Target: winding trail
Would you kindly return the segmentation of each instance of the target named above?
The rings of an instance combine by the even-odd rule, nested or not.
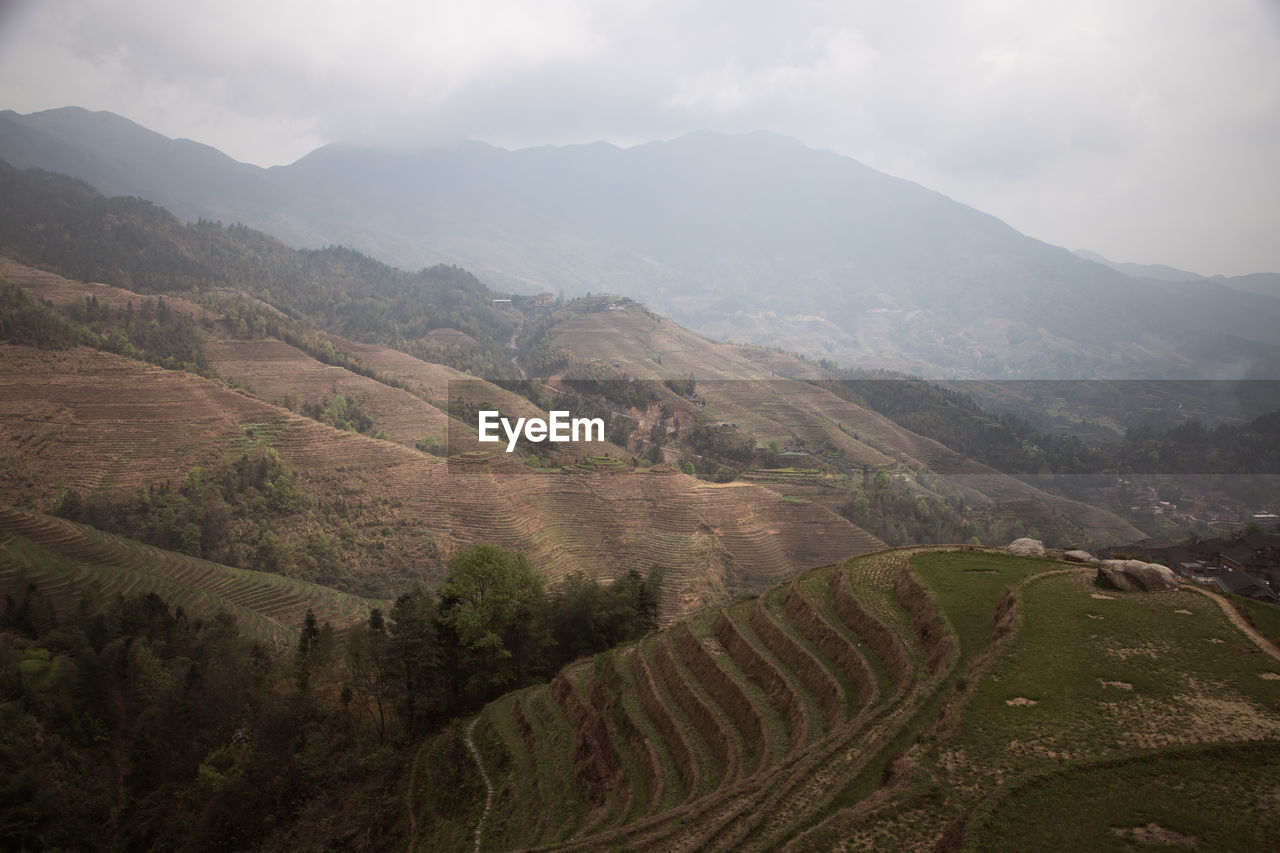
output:
[[[529,378],[524,369],[518,362],[518,355],[517,342],[518,336],[523,326],[523,321],[513,332],[510,340],[508,344],[508,348],[517,352],[511,357],[510,362],[518,372],[521,378],[526,380]]]
[[[405,795],[405,804],[409,821],[410,831],[408,847],[408,853],[413,853],[416,847],[417,835],[417,823],[414,806],[413,793],[419,762],[425,746],[421,746],[416,752],[408,773]]]
[[[1203,589],[1193,583],[1181,584],[1181,588],[1191,589],[1216,601],[1219,606],[1230,621],[1265,653],[1280,661],[1280,650],[1254,627],[1248,624],[1230,602],[1223,597],[1209,590]]]
[[[485,807],[477,824],[475,832],[475,853],[480,853],[483,828],[492,804],[493,788],[478,749],[473,740],[472,734],[475,726],[479,719],[478,714],[467,727],[465,735],[465,742],[478,768],[486,789]]]

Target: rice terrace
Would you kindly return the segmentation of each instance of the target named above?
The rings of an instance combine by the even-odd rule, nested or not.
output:
[[[1199,849],[1271,849],[1280,837],[1280,609],[1187,583],[1162,592],[1124,592],[1096,579],[1097,568],[1060,560],[1068,543],[1139,540],[1135,517],[1013,476],[904,426],[831,382],[839,370],[771,350],[708,341],[630,302],[598,296],[511,320],[468,278],[459,295],[509,346],[471,341],[438,364],[416,343],[393,341],[424,356],[324,332],[229,286],[166,301],[117,286],[88,284],[5,259],[6,342],[0,344],[0,543],[8,762],[18,792],[8,826],[25,850],[82,844],[92,825],[163,848],[180,833],[198,849],[625,850],[929,850],[1130,849],[1151,844]],[[477,415],[553,418],[567,404],[592,412],[605,434],[555,445],[509,435],[497,449],[478,440]],[[479,379],[462,369],[480,357],[551,366],[548,379]],[[951,427],[1004,428],[927,387],[922,402]],[[305,257],[277,245],[276,279],[306,260],[335,277],[352,258],[340,251]],[[1048,557],[1022,557],[991,547],[1030,530],[1052,540]],[[97,785],[113,779],[68,814],[49,790]],[[460,272],[437,269],[422,290],[428,309]],[[69,743],[80,758],[75,766],[54,760]],[[138,762],[168,781],[119,770]]]
[[[593,850],[942,849],[947,850],[1130,849],[1135,838],[1176,838],[1201,849],[1269,850],[1280,835],[1275,796],[1280,784],[1280,653],[1272,641],[1236,621],[1223,601],[1196,590],[1127,593],[1097,584],[1093,568],[973,548],[887,550],[802,574],[790,582],[570,667],[548,685],[531,687],[486,706],[469,732],[495,792],[481,830],[481,849]],[[468,850],[484,804],[484,787],[475,777],[459,786],[473,795],[442,811],[429,796],[441,756],[461,734],[462,726],[426,744],[409,794],[417,825]]]
[[[1274,140],[1280,136],[1280,20],[1265,3],[1076,5],[807,3],[797,4],[413,3],[184,5],[0,2],[0,395],[0,852],[329,853],[992,851],[1280,851],[1280,249]]]

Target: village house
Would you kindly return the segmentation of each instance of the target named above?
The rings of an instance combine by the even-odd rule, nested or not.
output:
[[[1269,583],[1242,571],[1225,571],[1214,578],[1214,582],[1221,591],[1272,604],[1280,604],[1280,598],[1272,589]]]

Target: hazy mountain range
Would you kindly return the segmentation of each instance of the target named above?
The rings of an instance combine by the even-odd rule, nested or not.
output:
[[[1170,269],[1115,264],[1028,238],[992,216],[839,155],[766,133],[732,136],[704,133],[622,149],[605,143],[508,151],[480,143],[408,152],[328,145],[289,165],[265,169],[237,162],[206,145],[161,136],[116,115],[69,108],[27,115],[0,112],[0,157],[19,167],[37,167],[81,177],[105,193],[141,195],[184,217],[243,222],[298,246],[346,245],[410,270],[438,262],[461,264],[497,288],[523,292],[614,292],[640,299],[686,326],[718,338],[776,346],[850,364],[960,377],[1264,378],[1275,374],[1280,308],[1276,274],[1212,279]]]
[[[1076,250],[1075,254],[1085,259],[1103,264],[1133,277],[1173,282],[1202,281],[1208,280],[1223,284],[1238,290],[1272,296],[1280,295],[1280,273],[1259,273],[1230,277],[1220,275],[1208,276],[1160,264],[1138,264],[1127,262],[1115,262],[1097,253],[1086,250]]]

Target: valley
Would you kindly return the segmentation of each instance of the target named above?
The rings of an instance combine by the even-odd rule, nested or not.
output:
[[[1196,364],[1204,338],[1142,335],[1113,346],[1105,324],[1081,334],[1079,307],[1111,287],[1120,301],[1146,298],[1112,276],[1058,259],[1054,282],[1089,284],[1058,301],[1043,290],[1022,309],[1064,320],[1056,331],[997,310],[957,331],[918,305],[926,290],[843,291],[836,297],[802,283],[761,312],[720,310],[742,296],[703,268],[715,294],[676,292],[700,262],[673,230],[645,243],[664,286],[627,271],[632,245],[580,270],[583,295],[505,293],[502,270],[439,265],[407,273],[346,247],[298,249],[240,224],[181,220],[144,199],[102,196],[85,182],[0,165],[0,713],[8,723],[0,759],[17,791],[0,820],[27,847],[74,845],[105,820],[104,845],[205,849],[654,850],[1034,849],[1049,846],[1069,791],[1076,845],[1094,850],[1150,837],[1191,839],[1209,849],[1261,849],[1277,830],[1271,794],[1280,780],[1280,610],[1193,584],[1158,593],[1119,592],[1064,553],[1077,548],[1162,551],[1151,536],[1219,535],[1223,553],[1266,564],[1268,539],[1244,556],[1217,510],[1236,505],[1264,520],[1275,493],[1276,386],[1179,382],[938,384],[872,368],[955,368],[952,375],[1095,374],[1104,363],[1146,374]],[[908,191],[850,161],[833,166],[857,186],[877,188],[889,219],[960,215],[982,239],[1015,252],[1025,272],[1056,253],[917,187]],[[441,252],[470,244],[541,290],[566,260],[433,233]],[[700,187],[718,193],[762,150],[785,153],[810,185],[822,177],[807,148],[755,137]],[[1271,296],[1243,293],[1228,313],[1260,300],[1226,359],[1266,355]],[[714,135],[646,149],[653,170],[687,149],[727,150]],[[601,426],[553,443],[513,425],[569,423]],[[323,151],[298,167],[327,173],[335,157],[357,176],[352,152]],[[576,224],[575,241],[598,225],[621,241],[629,229],[603,215]],[[1001,549],[1022,536],[1043,541],[1045,557],[1015,557]],[[946,263],[954,230],[934,248],[919,264]],[[854,334],[831,324],[847,308],[861,318]],[[799,242],[829,262],[827,236]],[[460,221],[493,216],[477,199]],[[268,179],[243,168],[237,189]],[[1222,819],[1230,800],[1250,819]]]

